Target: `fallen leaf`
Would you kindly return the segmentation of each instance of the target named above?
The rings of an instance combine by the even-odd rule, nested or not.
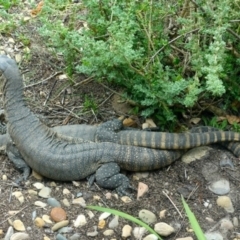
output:
[[[240,118],[234,115],[227,115],[226,118],[227,116],[228,123],[232,125],[232,124],[237,123],[239,123],[240,122]]]
[[[37,6],[36,8],[31,10],[31,15],[32,17],[36,17],[41,11],[44,3],[43,1],[40,1]]]

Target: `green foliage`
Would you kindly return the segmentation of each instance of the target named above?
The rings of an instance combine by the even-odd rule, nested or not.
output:
[[[96,112],[98,108],[97,104],[93,96],[91,96],[85,95],[84,98],[83,106],[83,110],[86,111],[92,110],[92,111]]]
[[[133,100],[143,107],[141,113],[145,117],[154,114],[162,126],[176,121],[176,113],[184,111],[184,107],[192,107],[201,98],[219,97],[225,94],[229,97],[240,99],[240,92],[235,89],[231,91],[231,81],[238,85],[239,66],[240,62],[236,56],[240,49],[238,35],[240,31],[237,21],[239,17],[239,5],[235,2],[230,0],[204,1],[197,3],[188,0],[175,2],[163,1],[132,1],[84,0],[79,4],[74,4],[70,1],[56,0],[46,0],[41,15],[42,26],[40,30],[41,34],[46,37],[48,44],[65,57],[68,75],[72,75],[75,72],[83,73],[89,76],[94,76],[97,81],[109,81],[124,87],[126,92],[126,98]]]
[[[151,234],[154,234],[157,238],[161,240],[162,239],[150,226],[138,219],[128,214],[114,209],[106,208],[98,206],[87,206],[87,208],[94,210],[103,212],[107,212],[121,217],[126,219],[143,227],[148,230]]]

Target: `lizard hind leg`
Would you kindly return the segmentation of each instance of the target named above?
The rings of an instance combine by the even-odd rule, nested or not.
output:
[[[115,189],[120,196],[127,195],[125,196],[130,196],[130,192],[129,191],[135,190],[130,184],[129,179],[124,175],[120,173],[120,168],[117,163],[111,162],[110,163],[106,163],[104,164],[97,170],[95,175],[97,184],[101,187],[111,189]]]

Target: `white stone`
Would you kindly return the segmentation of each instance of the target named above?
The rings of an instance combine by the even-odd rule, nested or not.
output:
[[[47,204],[43,202],[39,201],[35,201],[34,204],[36,206],[44,208],[48,205]]]
[[[158,240],[158,237],[157,236],[153,234],[151,234],[147,235],[147,236],[142,239],[144,240]]]
[[[82,206],[82,207],[86,207],[86,203],[84,199],[85,198],[80,197],[79,198],[73,199],[72,204],[74,204]]]
[[[111,221],[110,220],[108,227],[109,225],[109,228],[113,229],[117,227],[119,223],[118,221],[119,217],[119,216],[116,215]]]
[[[131,237],[132,227],[129,225],[124,225],[124,227],[122,229],[122,238],[125,238],[123,239],[130,237]]]
[[[27,233],[23,233],[19,232],[20,233],[15,233],[11,236],[10,240],[25,240],[30,239],[29,235]]]
[[[107,218],[111,215],[111,213],[106,212],[102,213],[99,217],[99,221]]]
[[[110,236],[114,234],[114,231],[111,229],[107,229],[109,230],[105,230],[103,233],[104,236]]]
[[[162,236],[168,236],[174,232],[175,231],[173,227],[164,222],[158,222],[160,223],[156,223],[154,226],[154,230],[159,234]]]
[[[13,222],[13,226],[15,230],[20,231],[25,231],[26,230],[24,225],[22,221],[20,220],[14,220]]]
[[[206,233],[204,234],[206,238],[206,240],[223,240],[223,236],[218,232],[208,232],[210,233]]]
[[[39,190],[43,188],[44,186],[42,183],[38,182],[37,182],[33,184],[34,187]]]
[[[78,216],[74,223],[74,227],[79,227],[83,226],[87,224],[86,217],[82,214],[78,215]]]
[[[49,198],[50,197],[51,189],[52,188],[47,187],[43,187],[38,194],[38,196],[42,197],[43,198]]]
[[[133,230],[133,234],[136,239],[141,239],[146,232],[147,230],[143,227],[135,227]]]
[[[63,206],[70,207],[70,203],[69,203],[68,199],[64,198],[62,201],[62,203],[65,205]]]
[[[157,221],[156,215],[150,211],[145,209],[143,209],[139,211],[139,218],[146,223],[149,224],[153,223]]]
[[[209,190],[218,195],[224,195],[228,193],[229,193],[230,189],[230,185],[228,180],[224,179],[222,179],[217,181],[216,181],[210,184],[209,189]]]

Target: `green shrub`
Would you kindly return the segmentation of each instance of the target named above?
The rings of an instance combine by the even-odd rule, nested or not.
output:
[[[108,81],[123,87],[126,92],[125,97],[134,101],[141,106],[141,114],[146,117],[154,114],[162,126],[176,121],[176,113],[184,111],[185,107],[193,107],[200,98],[206,100],[225,95],[227,99],[232,97],[240,99],[240,91],[236,88],[232,89],[232,81],[238,86],[239,60],[236,56],[240,49],[239,44],[239,5],[235,2],[230,0],[192,1],[158,1],[154,0],[132,1],[84,0],[74,5],[71,1],[55,0],[46,0],[41,17],[43,26],[40,30],[41,34],[46,37],[49,45],[64,56],[69,76],[75,72],[93,76],[99,81]]]

